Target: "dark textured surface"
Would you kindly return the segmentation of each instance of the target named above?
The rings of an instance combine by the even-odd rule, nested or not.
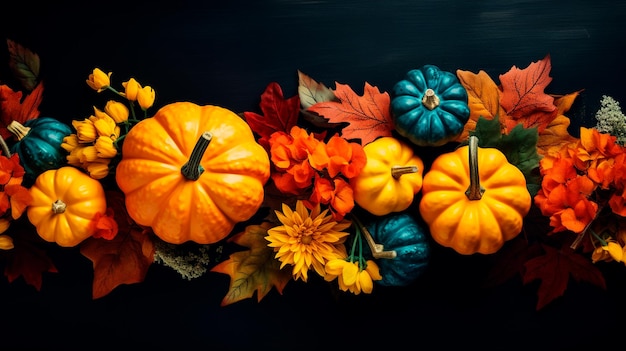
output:
[[[610,95],[626,106],[626,44],[626,1],[383,1],[208,1],[203,5],[177,0],[165,6],[149,3],[85,2],[81,4],[14,4],[15,10],[0,10],[0,34],[28,47],[40,54],[45,90],[41,114],[67,121],[88,117],[94,105],[100,106],[109,96],[96,96],[84,81],[94,66],[113,73],[114,86],[131,76],[157,90],[157,105],[183,100],[220,105],[238,111],[256,110],[260,95],[268,83],[277,81],[287,97],[296,95],[297,69],[326,85],[349,84],[359,93],[366,81],[387,92],[408,70],[432,63],[445,70],[484,70],[495,80],[514,65],[521,68],[550,54],[553,65],[548,93],[564,94],[584,89],[569,115],[575,126],[596,124],[592,117],[603,94]],[[45,275],[41,293],[19,280],[13,283],[0,282],[0,349],[10,350],[26,344],[37,348],[92,349],[97,346],[123,348],[127,344],[145,349],[175,346],[215,350],[252,348],[299,349],[376,346],[388,341],[394,348],[445,349],[461,347],[501,350],[573,350],[617,339],[623,329],[626,271],[620,263],[606,267],[608,291],[573,281],[564,296],[539,312],[535,311],[537,283],[525,285],[517,278],[493,289],[481,286],[489,265],[483,257],[461,257],[435,246],[431,265],[424,277],[411,286],[399,289],[379,287],[373,296],[336,294],[320,279],[307,283],[289,283],[282,296],[273,291],[259,303],[252,299],[226,307],[218,306],[228,287],[228,276],[213,273],[189,283],[167,268],[155,264],[142,284],[121,286],[102,299],[91,301],[91,262],[70,249],[53,252],[60,274]]]

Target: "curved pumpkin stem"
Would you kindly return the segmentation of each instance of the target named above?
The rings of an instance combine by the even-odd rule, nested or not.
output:
[[[374,258],[382,258],[391,259],[396,258],[397,254],[395,250],[388,251],[384,251],[384,246],[375,242],[371,234],[367,228],[353,215],[353,220],[355,221],[366,240]]]
[[[391,174],[394,179],[398,179],[404,174],[413,173],[417,173],[418,171],[418,167],[416,166],[393,166],[391,169]]]
[[[425,92],[425,93],[422,99],[422,103],[427,109],[432,110],[438,106],[439,106],[440,102],[440,98],[436,95],[434,90],[430,88],[428,88]]]
[[[204,171],[204,169],[201,165],[200,162],[212,138],[212,134],[208,131],[204,131],[201,136],[195,145],[190,156],[188,161],[181,167],[181,172],[187,179],[196,181]]]
[[[485,191],[485,190],[480,184],[478,164],[478,137],[472,135],[469,139],[469,168],[470,184],[468,188],[465,193],[469,200],[480,200]]]

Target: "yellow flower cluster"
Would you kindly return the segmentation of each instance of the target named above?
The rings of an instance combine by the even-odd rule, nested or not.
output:
[[[124,133],[128,132],[131,122],[135,122],[133,106],[136,101],[144,112],[153,105],[155,98],[155,91],[149,86],[142,87],[133,77],[122,83],[125,91],[119,92],[112,87],[110,80],[112,72],[106,73],[96,67],[89,76],[87,83],[90,87],[98,92],[109,90],[126,99],[130,106],[130,110],[124,103],[110,99],[106,104],[103,111],[94,106],[94,113],[89,117],[83,120],[73,120],[72,125],[77,132],[65,137],[61,147],[69,153],[67,157],[68,164],[81,168],[87,171],[92,178],[100,180],[109,174],[112,160],[119,154],[117,142],[123,137],[120,125],[124,126]],[[133,116],[132,120],[128,119],[132,111]]]

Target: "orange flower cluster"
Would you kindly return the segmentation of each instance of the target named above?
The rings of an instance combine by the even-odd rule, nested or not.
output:
[[[317,139],[314,134],[310,134],[303,128],[294,125],[288,134],[281,131],[274,132],[269,139],[271,160],[274,167],[271,177],[278,190],[286,194],[301,195],[311,192],[306,205],[310,209],[319,204],[324,204],[329,206],[335,220],[340,220],[354,208],[353,190],[349,183],[349,179],[357,176],[365,166],[366,156],[360,144],[348,141],[338,135],[331,136],[327,142]]]
[[[580,127],[580,139],[564,146],[556,153],[547,155],[540,161],[540,169],[542,177],[541,187],[534,199],[536,205],[540,208],[543,215],[550,217],[550,225],[554,228],[553,232],[569,230],[575,233],[583,233],[603,209],[608,206],[615,214],[626,217],[626,148],[616,142],[616,137],[606,133],[600,133],[597,129]]]

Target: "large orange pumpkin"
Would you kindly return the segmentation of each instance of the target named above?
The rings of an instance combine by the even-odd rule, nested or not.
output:
[[[257,143],[249,126],[236,114],[228,109],[211,105],[202,106],[189,102],[176,102],[163,107],[152,117],[141,121],[132,128],[123,141],[122,158],[116,170],[116,181],[121,190],[125,193],[127,212],[139,224],[151,227],[156,235],[166,242],[178,244],[188,241],[204,244],[214,243],[226,237],[236,224],[252,217],[260,207],[264,196],[264,185],[268,180],[270,172],[269,158],[264,148]]]

